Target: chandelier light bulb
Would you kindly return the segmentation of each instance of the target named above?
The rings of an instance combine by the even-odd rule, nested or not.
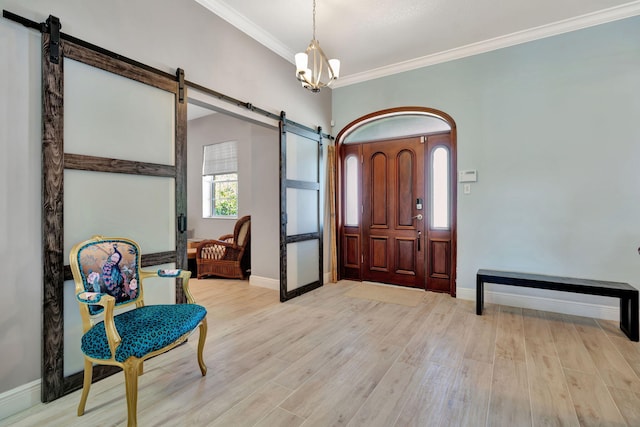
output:
[[[332,71],[333,71],[333,79],[335,79],[339,78],[340,64],[340,60],[336,59],[331,59],[328,61]]]
[[[308,55],[305,53],[297,53],[295,56],[295,61],[296,65],[297,73],[304,73],[307,69],[308,59]]]

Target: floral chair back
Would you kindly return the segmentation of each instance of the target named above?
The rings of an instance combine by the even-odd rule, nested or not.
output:
[[[114,297],[116,307],[130,304],[142,299],[142,291],[140,285],[139,269],[140,261],[140,249],[136,243],[128,239],[118,238],[99,241],[90,241],[78,249],[77,258],[84,289],[76,285],[76,293],[86,291],[85,295],[89,300],[92,293],[106,293]],[[100,314],[104,309],[98,305],[88,305],[90,315]]]

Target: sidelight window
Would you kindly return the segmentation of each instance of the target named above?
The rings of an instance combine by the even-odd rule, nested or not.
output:
[[[441,146],[437,146],[432,152],[430,157],[431,169],[431,192],[432,197],[431,204],[431,228],[449,228],[449,204],[450,183],[449,172],[449,151],[447,147]]]
[[[347,226],[358,226],[359,219],[358,204],[358,179],[359,175],[358,164],[358,160],[357,156],[352,154],[347,156],[345,162],[345,224]]]

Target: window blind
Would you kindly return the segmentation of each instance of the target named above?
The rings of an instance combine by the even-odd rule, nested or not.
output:
[[[204,146],[203,165],[203,175],[213,175],[218,174],[233,173],[237,172],[237,141],[228,141],[226,142],[218,143]]]

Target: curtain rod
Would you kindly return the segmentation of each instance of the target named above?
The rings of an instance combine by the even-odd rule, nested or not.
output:
[[[218,92],[193,82],[185,81],[188,86],[211,95],[221,100],[263,115],[275,120],[283,120],[291,124],[313,132],[319,132],[317,130],[290,120],[283,117],[282,113],[278,115],[261,108],[257,107],[250,103],[242,101]],[[117,59],[135,66],[171,79],[175,80],[176,76],[105,49],[85,41],[61,32],[60,38],[115,59]],[[34,29],[42,33],[47,31],[47,23],[38,23],[3,9],[3,17],[12,21],[19,23],[28,28]],[[336,138],[320,131],[321,137],[332,140]]]

